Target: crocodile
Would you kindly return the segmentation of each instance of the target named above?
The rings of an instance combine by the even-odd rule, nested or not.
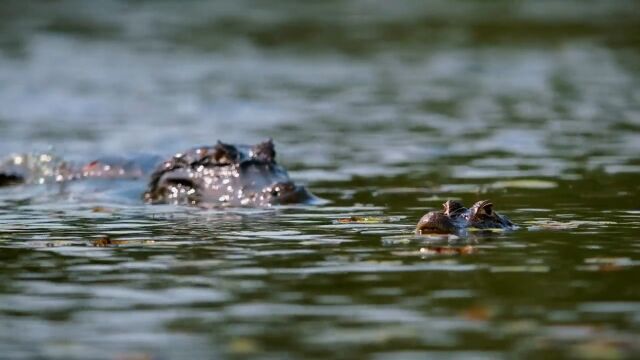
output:
[[[81,180],[101,179],[114,180],[122,179],[133,180],[150,179],[142,197],[145,202],[151,204],[169,204],[207,206],[217,206],[221,205],[261,207],[296,203],[313,204],[322,203],[321,199],[310,193],[305,187],[297,185],[291,180],[285,168],[278,164],[275,159],[276,154],[274,142],[270,139],[252,146],[227,144],[219,141],[216,145],[196,147],[174,155],[164,161],[157,157],[149,157],[142,161],[136,161],[123,158],[100,158],[84,164],[75,164],[49,154],[24,154],[11,156],[0,164],[0,187],[23,184],[44,184],[59,183],[64,184]]]
[[[175,155],[161,164],[153,173],[144,197],[145,201],[153,204],[162,203],[195,205],[200,204],[222,204],[234,206],[251,206],[262,207],[272,205],[303,203],[309,204],[318,203],[320,199],[311,194],[305,187],[296,185],[289,177],[287,171],[275,161],[276,154],[273,142],[268,140],[252,146],[227,144],[220,142],[213,146],[197,147]]]
[[[416,234],[458,234],[470,228],[481,229],[496,229],[511,230],[517,227],[505,216],[499,214],[493,210],[493,204],[487,200],[478,201],[471,208],[465,208],[462,202],[454,200],[448,200],[443,205],[443,211],[431,211],[424,215],[419,221],[416,227]]]
[[[107,157],[97,159],[85,164],[79,165],[64,160],[54,155],[46,153],[39,153],[35,154],[15,154],[8,157],[0,164],[0,186],[6,186],[24,184],[35,184],[62,183],[74,180],[87,179],[137,179],[143,177],[145,172],[149,172],[149,166],[141,161],[135,161],[117,157]],[[158,157],[150,157],[154,159]]]

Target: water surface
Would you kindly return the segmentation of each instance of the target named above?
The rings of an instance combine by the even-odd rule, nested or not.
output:
[[[391,2],[354,0],[304,4],[297,2],[105,1],[89,5],[81,1],[3,2],[0,11],[0,153],[49,151],[79,163],[100,156],[168,155],[186,148],[217,141],[252,143],[272,136],[280,159],[293,178],[332,203],[323,206],[258,209],[204,209],[144,205],[139,198],[145,182],[78,184],[68,192],[55,185],[0,189],[0,351],[9,358],[265,358],[447,358],[562,357],[633,358],[640,354],[636,339],[640,331],[640,245],[638,241],[640,173],[640,38],[636,30],[640,15],[634,1],[496,1],[419,1]],[[520,225],[519,231],[445,239],[414,237],[412,228],[423,213],[437,208],[447,199],[492,200],[498,210]],[[104,234],[123,242],[114,247],[94,247],[92,241]],[[360,224],[337,221],[354,215],[377,220]]]

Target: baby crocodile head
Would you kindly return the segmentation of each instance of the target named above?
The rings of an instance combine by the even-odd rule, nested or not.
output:
[[[458,228],[455,221],[444,213],[440,211],[433,211],[426,214],[421,218],[416,227],[416,233],[419,234],[447,234],[456,232]]]
[[[475,203],[472,207],[467,209],[461,202],[453,200],[449,200],[443,204],[443,211],[432,211],[424,215],[417,224],[416,229],[416,234],[427,234],[431,233],[440,234],[456,233],[468,228],[489,229],[493,228],[506,229],[512,229],[516,227],[508,218],[493,211],[493,204],[486,200]]]
[[[493,204],[487,200],[483,200],[476,203],[470,208],[466,215],[467,216],[468,226],[481,229],[495,228],[506,229],[510,229],[514,227],[514,225],[508,218],[493,211]]]
[[[289,177],[285,169],[275,162],[276,152],[272,141],[269,140],[252,146],[227,144],[220,142],[213,146],[205,146],[192,149],[184,153],[177,154],[159,166],[153,174],[144,198],[148,203],[164,203],[198,205],[265,206],[280,204],[311,203],[319,200],[303,187],[295,184]]]

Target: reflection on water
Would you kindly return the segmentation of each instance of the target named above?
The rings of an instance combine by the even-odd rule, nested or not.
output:
[[[262,209],[200,209],[142,205],[140,198],[145,182],[133,181],[0,188],[0,349],[11,358],[206,358],[250,356],[268,358],[440,358],[555,357],[634,358],[640,353],[635,340],[640,326],[640,294],[635,285],[640,269],[639,225],[640,81],[636,2],[474,1],[332,1],[309,5],[297,2],[105,1],[93,4],[68,0],[42,3],[4,2],[0,7],[0,154],[51,152],[71,161],[87,161],[102,156],[165,155],[217,139],[248,144],[273,136],[281,163],[290,169],[290,175],[332,203],[324,206]],[[453,237],[417,237],[411,232],[420,216],[450,198],[471,202],[487,198],[521,227],[518,231]],[[104,234],[114,242],[96,247]]]

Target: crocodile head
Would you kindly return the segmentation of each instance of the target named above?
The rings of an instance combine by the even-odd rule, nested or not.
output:
[[[443,204],[443,211],[432,211],[424,215],[417,224],[416,229],[416,234],[426,234],[433,233],[440,234],[457,233],[468,228],[489,229],[493,228],[508,229],[512,229],[516,226],[506,217],[497,213],[493,210],[493,204],[486,200],[480,201],[474,204],[471,208],[467,209],[461,202],[453,200],[449,200]]]
[[[286,170],[275,161],[276,154],[274,145],[271,139],[253,146],[228,144],[220,142],[213,146],[205,146],[192,149],[184,153],[177,154],[160,165],[153,174],[144,198],[148,203],[166,203],[200,205],[263,206],[298,203],[312,203],[318,199],[303,187],[297,185],[290,179]]]

